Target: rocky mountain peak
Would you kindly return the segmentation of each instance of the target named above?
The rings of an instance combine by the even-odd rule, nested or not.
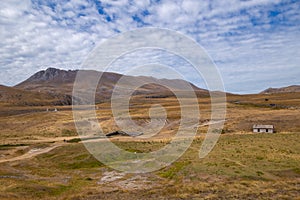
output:
[[[71,70],[65,71],[67,70],[62,70],[54,68],[48,68],[48,69],[40,71],[31,76],[30,78],[25,81],[28,83],[33,83],[40,82],[38,83],[46,82],[63,83],[74,82],[76,75],[76,74],[78,70]]]

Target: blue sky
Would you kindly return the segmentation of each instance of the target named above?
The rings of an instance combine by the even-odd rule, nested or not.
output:
[[[197,41],[206,51],[215,63],[223,78],[225,89],[230,92],[241,93],[255,93],[269,87],[279,87],[300,83],[300,0],[213,0],[209,1],[195,0],[105,0],[56,0],[52,1],[42,0],[2,0],[0,4],[0,22],[1,26],[0,39],[0,84],[7,85],[15,85],[37,71],[51,67],[55,67],[63,69],[74,69],[78,68],[90,51],[103,41],[117,34],[143,27],[158,27],[171,29],[180,32]],[[174,63],[174,67],[185,67],[184,62],[178,62],[170,56],[162,56],[166,53],[156,51],[155,55],[151,52],[146,52],[139,56],[146,60],[160,57],[161,61],[170,64]],[[189,81],[203,87],[201,81],[194,80],[192,76],[186,76]],[[129,64],[116,67],[117,72],[124,72]]]

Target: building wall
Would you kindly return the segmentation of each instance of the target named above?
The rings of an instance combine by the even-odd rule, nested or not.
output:
[[[269,133],[273,133],[275,131],[273,129],[269,129]]]
[[[261,129],[254,128],[253,131],[255,133],[266,133],[267,131],[268,130],[268,133],[274,133],[273,129]]]

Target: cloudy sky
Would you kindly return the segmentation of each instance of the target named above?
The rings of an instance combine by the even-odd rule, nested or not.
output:
[[[223,79],[226,91],[240,93],[254,93],[270,87],[279,87],[300,83],[300,0],[294,0],[204,0],[94,0],[1,0],[0,5],[0,56],[0,84],[13,86],[38,71],[50,67],[55,67],[63,69],[77,69],[90,52],[99,44],[109,38],[118,34],[144,27],[155,27],[171,29],[186,35],[199,43],[215,63]],[[154,51],[139,52],[139,57],[150,59],[152,54],[160,58],[163,64],[165,58],[167,64],[181,67],[186,65],[175,57],[172,62],[171,56],[164,56],[165,52]],[[137,61],[129,61],[118,66],[115,71],[122,73],[129,64]],[[188,76],[189,81],[202,86],[200,82]],[[128,55],[124,60],[137,58],[137,56]]]

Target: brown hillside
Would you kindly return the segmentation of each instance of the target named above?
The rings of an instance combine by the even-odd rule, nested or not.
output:
[[[300,85],[293,85],[291,86],[279,88],[269,88],[261,92],[261,94],[270,94],[283,93],[296,92],[300,92]]]
[[[153,77],[141,76],[127,76],[115,73],[109,72],[104,72],[99,83],[97,88],[96,99],[101,100],[109,99],[118,81],[123,77],[123,84],[119,87],[126,89],[133,85],[140,85],[142,86],[135,91],[134,95],[147,95],[151,97],[171,96],[174,94],[169,90],[176,91],[180,91],[184,90],[183,84],[184,85],[189,82],[178,79],[157,79]],[[73,86],[78,70],[62,70],[53,68],[49,68],[46,70],[40,71],[36,73],[28,79],[21,83],[15,86],[15,88],[25,90],[59,94],[63,94],[72,95]],[[198,96],[203,95],[207,96],[209,91],[201,89],[190,83],[189,83],[196,92]],[[101,72],[89,70],[83,71],[93,76],[101,75]],[[169,89],[163,86],[163,85],[167,85]]]
[[[0,85],[0,102],[8,103],[18,105],[28,105],[32,106],[43,105],[70,105],[71,103],[71,96],[69,95],[55,94],[31,91],[27,91],[10,87]]]

